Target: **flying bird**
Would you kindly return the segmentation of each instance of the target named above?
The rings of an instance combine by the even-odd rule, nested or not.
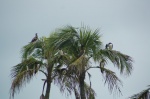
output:
[[[110,41],[110,43],[106,44],[105,49],[113,50],[111,49],[113,49],[113,45]]]
[[[35,42],[38,38],[38,37],[37,33],[36,33],[34,38],[32,39],[30,43],[31,43]]]

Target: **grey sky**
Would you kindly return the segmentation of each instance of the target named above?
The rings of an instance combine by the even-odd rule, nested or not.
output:
[[[122,90],[123,96],[118,97],[118,99],[125,99],[131,95],[140,91],[150,84],[150,80],[148,78],[150,74],[150,60],[149,58],[150,52],[150,5],[150,0],[0,0],[0,67],[1,65],[0,74],[0,99],[9,99],[9,89],[11,84],[10,75],[9,77],[11,67],[19,63],[20,61],[21,55],[20,53],[22,46],[27,45],[34,36],[37,31],[39,36],[47,36],[56,28],[69,24],[75,26],[81,26],[81,22],[89,26],[93,29],[100,28],[102,36],[102,40],[104,44],[111,42],[114,44],[114,49],[120,51],[133,57],[134,61],[134,69],[132,75],[127,78],[123,76],[118,76],[122,79],[123,85]],[[23,89],[20,93],[15,96],[15,99],[38,99],[41,93],[42,85],[43,84],[41,80],[44,75],[40,74],[27,85]],[[108,92],[107,86],[108,85],[104,86],[104,82],[100,74],[99,70],[93,70],[89,71],[93,74],[92,77],[92,86],[95,90],[97,94],[96,99],[113,99],[113,95]],[[58,87],[52,85],[51,99],[66,99],[65,95],[62,95],[59,91]],[[111,64],[107,66],[112,69],[114,68]],[[67,98],[70,99],[74,99],[74,96]],[[118,75],[118,70],[114,69],[117,73]]]

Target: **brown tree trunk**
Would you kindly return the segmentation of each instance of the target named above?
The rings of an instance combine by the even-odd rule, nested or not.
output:
[[[46,93],[45,94],[45,98],[43,99],[49,99],[50,91],[51,85],[52,84],[47,82]]]
[[[52,68],[54,67],[50,66],[49,66],[47,70],[48,74],[47,79],[47,84],[46,91],[44,99],[49,99],[50,95],[51,84],[52,80],[51,76],[52,72]]]
[[[84,82],[85,76],[85,72],[81,73],[79,79],[80,83],[79,81],[80,87],[80,93],[81,99],[86,99],[85,95]]]

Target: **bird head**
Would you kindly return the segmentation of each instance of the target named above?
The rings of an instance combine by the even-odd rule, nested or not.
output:
[[[112,44],[110,41],[108,44]]]

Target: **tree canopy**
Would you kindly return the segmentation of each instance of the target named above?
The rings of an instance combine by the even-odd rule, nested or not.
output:
[[[20,88],[30,81],[32,77],[38,73],[36,72],[41,72],[47,77],[44,80],[43,90],[46,83],[46,91],[44,96],[43,91],[41,96],[45,99],[49,99],[49,96],[52,82],[60,87],[60,92],[64,92],[65,89],[70,94],[73,92],[75,95],[76,99],[95,99],[96,94],[91,85],[92,82],[90,81],[91,75],[88,71],[93,68],[99,69],[104,78],[106,83],[108,84],[108,88],[111,92],[116,91],[120,93],[120,89],[121,81],[117,76],[114,71],[111,70],[106,67],[108,62],[109,61],[114,64],[114,67],[117,67],[121,74],[126,75],[130,75],[132,71],[132,58],[128,55],[122,53],[114,49],[112,43],[108,43],[105,49],[101,40],[101,36],[98,29],[92,30],[88,27],[84,26],[77,28],[69,25],[62,28],[59,28],[52,32],[49,37],[36,38],[35,42],[31,42],[23,47],[22,52],[22,62],[17,65],[12,67],[11,73],[12,81],[10,92],[13,97],[16,92],[20,90]],[[90,86],[85,81],[86,75],[89,76]],[[91,62],[92,59],[99,65],[94,66]]]

